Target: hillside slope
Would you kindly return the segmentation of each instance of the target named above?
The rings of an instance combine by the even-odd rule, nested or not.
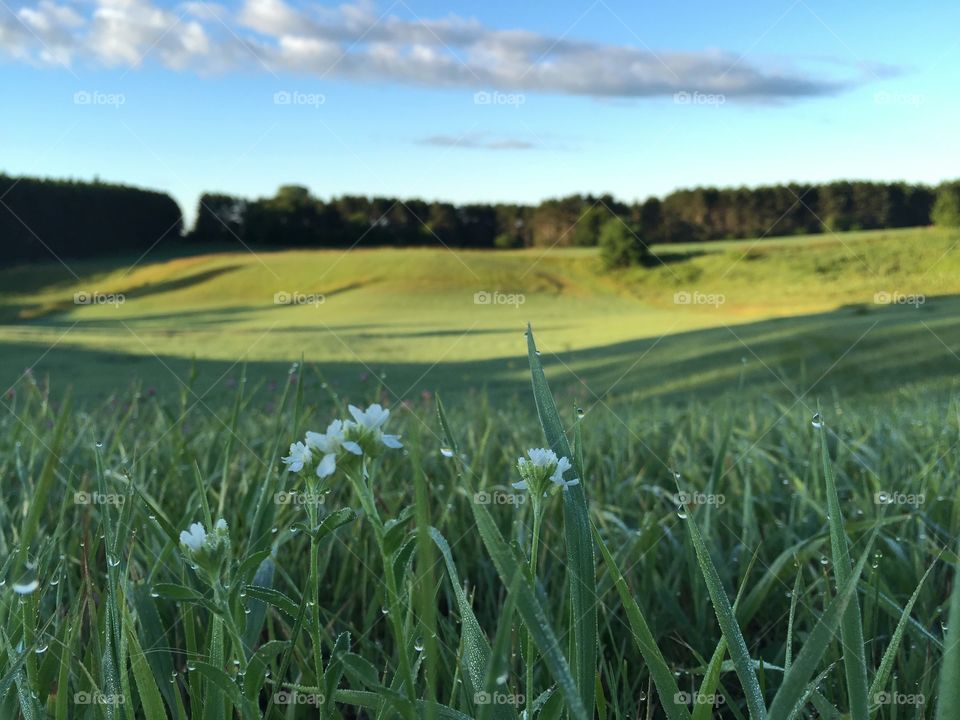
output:
[[[140,374],[148,384],[169,381],[192,358],[224,368],[239,360],[278,368],[301,358],[363,373],[386,368],[414,379],[422,374],[444,386],[504,382],[508,376],[477,376],[482,365],[507,368],[522,351],[522,332],[528,320],[536,326],[544,353],[555,354],[584,379],[627,374],[620,387],[637,386],[638,368],[646,369],[644,385],[694,388],[711,378],[738,374],[741,356],[751,359],[751,339],[761,332],[770,358],[757,358],[769,365],[822,351],[826,360],[849,349],[867,327],[870,336],[890,345],[887,358],[874,361],[886,372],[904,374],[912,358],[905,356],[899,369],[886,367],[909,332],[913,360],[931,356],[938,363],[953,359],[952,295],[960,293],[959,234],[933,228],[654,248],[662,264],[603,274],[592,250],[460,251],[428,249],[335,251],[231,252],[113,264],[69,263],[73,274],[56,264],[0,270],[0,367],[4,388],[14,383],[26,366],[53,370],[61,359],[85,388],[108,388]],[[678,367],[668,358],[657,359],[666,346],[696,361],[678,381],[666,376]]]

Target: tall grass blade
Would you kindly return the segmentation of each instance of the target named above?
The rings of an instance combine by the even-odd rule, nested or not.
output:
[[[594,536],[601,555],[617,589],[628,619],[634,640],[647,665],[663,707],[669,720],[689,720],[691,716],[687,707],[676,700],[680,692],[675,678],[656,643],[648,624],[639,606],[631,593],[617,564],[594,525]]]
[[[960,708],[960,564],[956,562],[948,618],[948,627],[944,645],[944,653],[941,662],[937,711],[937,720],[952,720],[957,717],[957,713]]]
[[[762,692],[757,676],[754,662],[750,656],[746,643],[727,595],[699,528],[691,513],[686,521],[697,558],[723,635],[726,639],[734,666],[745,695],[750,715],[754,720],[763,720],[767,716]]]
[[[584,490],[585,476],[581,460],[582,454],[579,448],[576,458],[572,453],[538,355],[532,329],[528,324],[527,333],[528,357],[531,371],[532,385],[538,413],[547,441],[556,454],[570,459],[580,483],[563,491],[564,511],[564,525],[567,554],[574,644],[573,669],[584,706],[593,714],[597,660],[597,617],[596,560],[592,541],[591,524]]]
[[[770,706],[769,716],[770,720],[787,720],[793,717],[808,689],[808,684],[835,634],[845,609],[857,590],[857,586],[873,544],[874,533],[866,544],[866,548],[847,580],[825,609],[807,638],[803,647],[793,662],[789,673],[785,674],[783,681]]]
[[[840,626],[844,666],[852,720],[868,720],[867,680],[862,621],[858,596],[854,595],[845,610]],[[844,522],[837,492],[835,474],[826,443],[826,431],[822,424],[817,431],[826,491],[832,555],[837,587],[845,585],[850,575],[851,563],[848,540],[844,528]]]

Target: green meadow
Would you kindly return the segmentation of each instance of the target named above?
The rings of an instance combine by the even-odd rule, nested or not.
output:
[[[0,716],[28,720],[189,720],[416,719],[465,720],[716,719],[951,720],[960,710],[960,585],[956,581],[960,501],[957,459],[960,280],[957,231],[917,229],[655,247],[658,263],[606,274],[591,250],[458,251],[442,249],[252,252],[225,251],[70,264],[21,267],[0,271],[0,365],[5,389],[0,426]]]
[[[524,366],[516,361],[516,345],[527,322],[534,323],[546,358],[559,366],[558,390],[585,383],[590,395],[656,397],[721,391],[745,371],[750,388],[834,388],[848,394],[893,390],[915,384],[937,388],[950,384],[958,346],[955,297],[960,289],[960,262],[951,250],[960,239],[958,232],[928,228],[654,247],[659,263],[610,274],[602,271],[593,249],[532,249],[519,251],[391,249],[261,252],[201,252],[185,257],[165,257],[161,251],[130,259],[20,267],[0,271],[0,370],[9,387],[27,366],[86,397],[101,397],[136,382],[163,390],[177,389],[195,372],[204,390],[215,394],[246,365],[249,378],[278,382],[294,360],[314,363],[338,388],[359,389],[380,376],[398,400],[438,389],[486,388],[501,395],[525,388]],[[76,292],[96,298],[92,304],[75,304]]]

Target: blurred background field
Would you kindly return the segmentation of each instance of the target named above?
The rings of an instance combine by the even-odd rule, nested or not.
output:
[[[25,371],[53,377],[55,393],[71,384],[81,399],[127,394],[136,382],[144,393],[178,391],[195,371],[197,392],[207,398],[229,391],[245,364],[251,381],[269,388],[284,380],[291,363],[302,359],[316,365],[329,382],[348,394],[383,381],[394,401],[409,400],[426,392],[480,390],[508,396],[528,387],[521,334],[528,321],[536,328],[546,363],[556,365],[556,388],[591,398],[666,398],[722,392],[744,374],[746,392],[839,392],[846,396],[948,389],[959,366],[960,258],[950,251],[960,242],[960,231],[940,227],[654,246],[654,258],[645,266],[605,273],[593,248],[510,250],[400,249],[198,252],[188,255],[70,262],[76,278],[56,262],[0,269],[0,378],[4,389],[14,387]],[[276,295],[298,298],[307,304],[277,304]],[[76,304],[76,294],[100,298],[91,304]]]

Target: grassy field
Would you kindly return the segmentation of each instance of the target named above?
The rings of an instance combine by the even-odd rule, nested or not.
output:
[[[557,390],[564,396],[575,391],[584,403],[593,398],[675,397],[720,391],[745,372],[747,389],[795,394],[811,391],[875,394],[920,384],[938,391],[951,386],[960,346],[956,298],[960,288],[959,233],[936,229],[906,230],[655,247],[662,264],[613,274],[602,273],[592,250],[450,251],[445,249],[257,252],[223,252],[175,258],[151,255],[114,262],[74,262],[0,270],[0,375],[3,387],[13,386],[26,367],[55,378],[55,392],[72,383],[80,398],[98,398],[115,391],[126,392],[135,379],[160,392],[176,391],[196,371],[195,391],[205,398],[226,395],[246,362],[250,379],[271,388],[285,381],[290,362],[303,358],[318,365],[326,379],[345,393],[365,393],[381,377],[395,401],[415,399],[425,391],[485,387],[503,396],[526,388],[525,368],[516,359],[516,345],[528,320],[538,329],[545,360],[558,364]],[[123,303],[74,304],[78,291],[109,302],[109,295],[123,295]],[[277,292],[306,299],[324,300],[301,305],[275,304]],[[476,304],[475,293],[501,293],[493,303]],[[878,292],[895,302],[875,303]]]
[[[607,275],[587,249],[468,254],[444,250],[215,253],[112,262],[17,268],[0,271],[0,363],[4,389],[0,430],[0,717],[29,720],[306,719],[555,720],[561,718],[951,720],[960,706],[960,583],[954,581],[960,525],[958,368],[960,291],[955,231],[911,230],[656,248],[661,264]],[[573,466],[553,478],[554,460],[521,476],[517,458],[538,459],[545,445]],[[304,452],[290,445],[325,429],[300,469],[281,460]],[[377,408],[351,414],[347,402],[389,406],[391,415],[381,428]],[[314,295],[311,305],[276,304],[275,293]],[[513,304],[474,301],[477,292],[513,295]],[[116,302],[76,304],[76,292]],[[534,322],[540,353],[525,329]]]
[[[828,396],[818,417],[816,403],[749,397],[735,378],[720,396],[660,404],[656,399],[606,408],[553,407],[536,355],[517,334],[515,361],[532,366],[537,406],[528,388],[522,400],[448,396],[446,422],[429,399],[395,405],[387,388],[367,388],[367,401],[382,400],[395,408],[382,430],[402,435],[403,450],[384,448],[373,431],[357,436],[364,455],[336,449],[336,472],[321,482],[309,460],[303,472],[283,471],[287,445],[349,413],[331,386],[307,388],[308,370],[281,387],[274,407],[264,410],[241,381],[227,400],[201,404],[187,393],[89,403],[82,413],[51,400],[43,385],[24,381],[0,418],[2,592],[0,596],[0,717],[198,719],[415,718],[594,718],[853,718],[953,718],[960,698],[960,585],[954,581],[960,513],[957,448],[960,408],[954,395],[892,394],[880,413]],[[564,480],[580,479],[539,504],[518,488],[517,456],[546,443],[574,461]],[[210,531],[219,517],[227,523],[194,551],[179,535],[197,521]],[[566,371],[553,363],[550,380]]]

